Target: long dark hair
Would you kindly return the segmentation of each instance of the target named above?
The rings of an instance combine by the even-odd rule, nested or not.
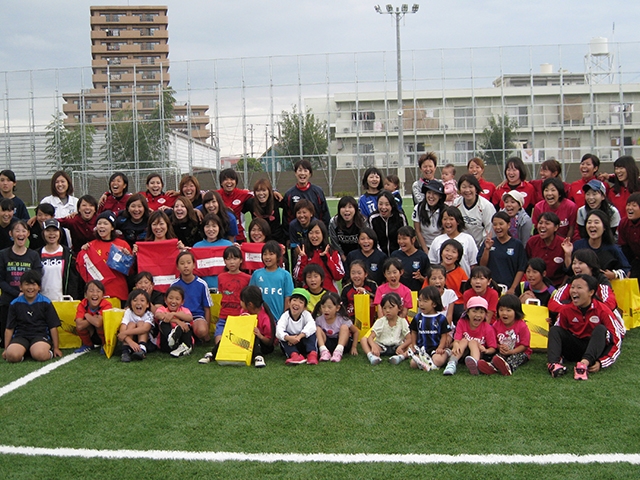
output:
[[[173,228],[171,221],[164,211],[158,210],[153,212],[152,212],[148,219],[146,236],[145,237],[145,241],[155,241],[155,236],[152,230],[152,224],[161,219],[165,222],[167,226],[167,230],[166,239],[173,239],[177,238],[177,237]]]
[[[338,311],[335,316],[341,316],[347,319],[347,314],[346,309],[340,297],[337,293],[333,292],[326,292],[321,298],[319,302],[316,305],[312,314],[314,319],[320,316],[321,308],[327,301],[331,301],[338,307]]]
[[[628,155],[626,156],[622,156],[614,161],[614,168],[624,168],[627,173],[628,188],[629,193],[632,193],[640,191],[640,172],[633,157]],[[617,194],[621,191],[623,184],[618,180],[617,176],[614,175],[612,190]]]
[[[355,207],[355,213],[353,222],[358,229],[362,229],[365,225],[365,221],[363,217],[360,212],[358,204],[354,197],[350,196],[346,196],[341,198],[338,204],[337,211],[336,220],[337,226],[341,229],[346,229],[348,228],[344,220],[340,214],[340,209],[350,204]]]
[[[253,211],[251,212],[254,218],[267,218],[273,216],[275,205],[273,190],[271,183],[268,178],[260,178],[255,183],[253,187],[254,196],[253,203]],[[269,193],[267,201],[264,205],[260,203],[255,195],[255,191],[259,189],[262,190],[266,189]]]
[[[445,206],[446,195],[444,195],[434,191],[433,193],[439,195],[439,199],[437,204],[433,208],[429,206],[426,196],[426,192],[424,192],[424,186],[423,191],[425,194],[423,200],[419,203],[417,208],[418,212],[418,217],[421,224],[429,225],[431,222],[431,217],[437,214],[439,215],[437,223],[437,226],[440,230],[442,227],[442,211]]]
[[[308,227],[307,232],[309,232],[314,228],[318,226],[323,236],[322,242],[317,246],[312,245],[309,239],[308,233],[304,241],[304,246],[306,254],[310,259],[316,249],[322,251],[330,244],[327,228],[324,223],[320,220],[316,219],[312,219]],[[330,247],[330,251],[334,251],[333,247]]]
[[[140,201],[144,209],[143,217],[141,221],[146,223],[149,217],[149,210],[148,203],[146,198],[143,194],[139,193],[135,193],[128,198],[125,209],[122,213],[123,217],[124,217],[130,220],[132,219],[128,209],[129,209],[130,205],[136,201]]]
[[[595,215],[602,221],[603,227],[602,244],[611,245],[615,243],[612,231],[610,225],[610,219],[608,215],[604,212],[600,210],[591,210],[587,215],[585,219],[585,228],[590,217]]]
[[[205,205],[215,199],[218,205],[218,212],[217,214],[220,219],[223,226],[221,234],[221,238],[225,237],[230,236],[230,226],[229,213],[232,213],[224,203],[222,198],[220,194],[216,191],[212,190],[205,193],[202,199],[202,204],[203,212],[205,215],[208,211]]]

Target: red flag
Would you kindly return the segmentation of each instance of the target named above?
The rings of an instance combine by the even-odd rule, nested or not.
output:
[[[80,251],[77,260],[77,270],[85,282],[88,282],[92,280],[99,280],[104,284],[115,279],[115,276],[112,270],[106,265],[105,260],[92,248]]]
[[[190,249],[196,260],[196,267],[194,271],[195,275],[202,277],[219,275],[221,273],[225,271],[225,266],[223,256],[226,246],[221,246],[217,247],[195,247]]]
[[[247,270],[252,271],[265,267],[262,261],[262,249],[265,243],[248,243],[246,242],[241,245],[243,263],[242,267]]]
[[[137,243],[138,249],[137,257],[138,267],[138,272],[145,271],[150,272],[153,276],[155,286],[154,289],[162,292],[166,292],[172,282],[178,278],[179,274],[176,265],[176,260],[180,251],[177,246],[179,240],[175,239],[155,241],[146,242],[142,241]]]

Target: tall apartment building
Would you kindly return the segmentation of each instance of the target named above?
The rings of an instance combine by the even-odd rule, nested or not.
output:
[[[109,119],[122,109],[131,109],[137,113],[138,118],[148,119],[159,102],[162,90],[170,85],[169,60],[169,41],[167,6],[95,6],[90,8],[92,71],[93,88],[74,94],[64,94],[63,112],[67,115],[66,124],[78,124],[82,118],[99,129],[105,129]],[[209,105],[189,105],[178,100],[174,107],[174,117],[170,124],[171,128],[203,141],[209,138],[207,109]]]

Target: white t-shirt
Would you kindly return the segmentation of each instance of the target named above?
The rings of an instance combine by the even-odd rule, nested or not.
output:
[[[154,317],[150,310],[147,311],[141,316],[136,315],[130,308],[126,308],[121,324],[126,325],[133,323],[138,324],[136,323],[144,322],[148,323],[152,325],[154,324]]]
[[[469,277],[470,273],[471,267],[477,264],[477,259],[478,249],[474,238],[470,235],[464,232],[460,232],[454,239],[462,245],[463,249],[463,255],[460,261],[460,265]],[[440,248],[443,243],[451,238],[446,234],[442,234],[434,239],[428,253],[429,259],[432,264],[440,263]]]
[[[64,247],[60,246],[55,252],[51,253],[47,252],[44,247],[41,250],[41,259],[43,270],[41,289],[41,293],[52,301],[58,301],[62,300],[63,292],[63,273],[66,266],[64,265],[63,248]]]

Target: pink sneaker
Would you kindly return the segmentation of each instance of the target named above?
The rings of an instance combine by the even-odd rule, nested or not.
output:
[[[574,370],[574,379],[577,380],[588,380],[588,366],[581,362],[578,362],[575,367]]]
[[[294,365],[303,364],[307,362],[307,358],[306,360],[301,354],[297,352],[293,352],[290,357],[285,362],[286,365]]]
[[[482,359],[480,360],[479,360],[477,365],[480,372],[486,375],[490,375],[495,374],[498,372],[495,366],[488,362]]]
[[[316,351],[311,351],[307,356],[307,364],[310,365],[317,365],[318,363],[318,356]]]
[[[320,361],[327,361],[331,360],[332,357],[330,352],[328,351],[330,350],[325,350],[321,353],[320,357]]]
[[[478,363],[472,356],[467,356],[465,359],[465,365],[466,365],[468,369],[470,374],[475,376],[479,374]]]
[[[333,362],[337,363],[341,361],[343,354],[341,351],[335,350],[334,350],[333,354],[331,357],[331,362]]]
[[[492,360],[493,365],[502,375],[507,376],[512,376],[512,370],[510,366],[503,357],[499,355],[495,355]]]

